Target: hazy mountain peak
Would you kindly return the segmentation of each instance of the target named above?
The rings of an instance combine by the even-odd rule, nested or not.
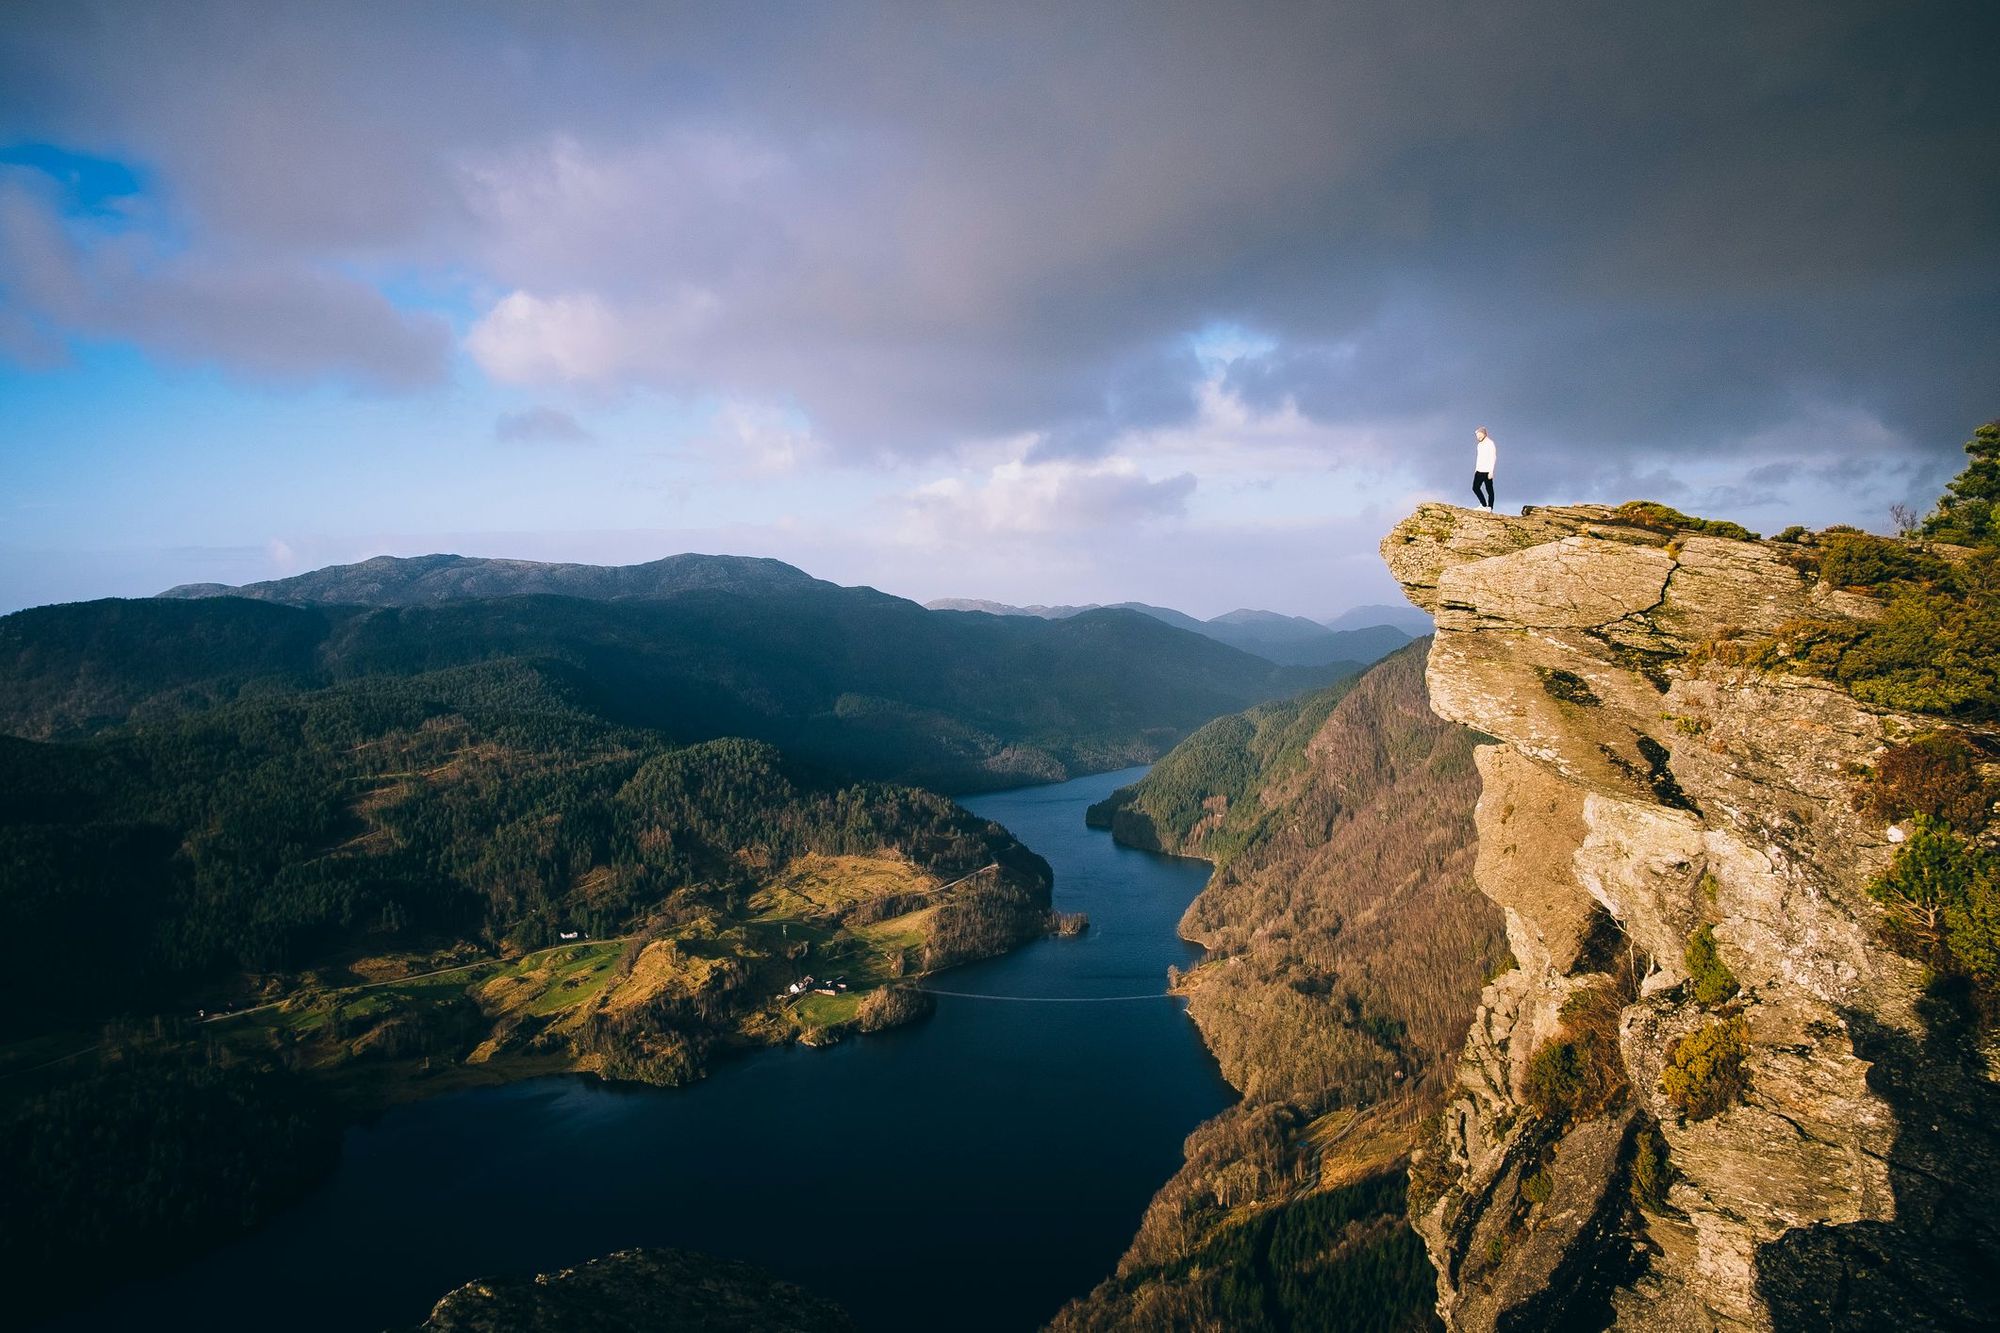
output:
[[[1337,631],[1356,629],[1379,625],[1392,626],[1416,637],[1432,633],[1434,626],[1430,616],[1417,608],[1406,603],[1397,605],[1371,604],[1357,606],[1323,621],[1327,628]]]
[[[1381,658],[1415,637],[1412,631],[1386,621],[1333,629],[1303,617],[1252,608],[1240,608],[1205,621],[1174,609],[1133,601],[1111,604],[1018,606],[984,599],[944,598],[926,603],[927,609],[939,611],[971,611],[997,615],[1065,619],[1091,611],[1128,609],[1282,664],[1319,665],[1342,661],[1365,665]],[[1399,619],[1414,620],[1428,633],[1430,621],[1419,612],[1405,607]],[[1394,608],[1372,608],[1388,612]]]

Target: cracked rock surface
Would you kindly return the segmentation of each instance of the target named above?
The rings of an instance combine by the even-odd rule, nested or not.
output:
[[[1439,1312],[1453,1329],[1640,1327],[1644,1329],[1969,1328],[2000,1324],[2000,1089],[1989,1039],[1938,1013],[1921,966],[1887,948],[1866,885],[1890,861],[1890,830],[1859,808],[1855,782],[1888,746],[1941,723],[1864,706],[1825,680],[1747,673],[1689,653],[1736,630],[1770,632],[1794,617],[1874,616],[1872,600],[1812,585],[1774,543],[1655,534],[1594,506],[1531,508],[1518,518],[1428,503],[1389,533],[1381,553],[1413,602],[1437,618],[1426,678],[1435,711],[1496,739],[1480,751],[1478,886],[1504,908],[1517,967],[1488,985],[1466,1041],[1459,1088],[1420,1174],[1438,1182],[1412,1209],[1439,1272]],[[1551,1121],[1526,1094],[1536,1051],[1565,1034],[1564,1003],[1624,968],[1615,1050],[1626,1090],[1575,1122]],[[1667,1100],[1661,1076],[1684,1039],[1740,1021],[1747,1088],[1716,1113],[1694,1119]],[[1692,996],[1684,956],[1691,935],[1706,925],[1740,993],[1705,1006]],[[1673,1178],[1663,1197],[1632,1188],[1637,1144],[1654,1133],[1664,1145]]]

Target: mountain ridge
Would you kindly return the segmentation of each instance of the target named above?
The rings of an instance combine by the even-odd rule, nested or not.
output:
[[[227,596],[298,604],[406,605],[517,595],[550,594],[601,600],[669,595],[696,590],[753,591],[792,589],[824,582],[789,564],[771,558],[682,553],[639,564],[616,566],[438,554],[411,557],[379,556],[349,564],[329,566],[284,578],[242,585],[204,583],[179,585],[156,595],[160,598],[184,600]]]

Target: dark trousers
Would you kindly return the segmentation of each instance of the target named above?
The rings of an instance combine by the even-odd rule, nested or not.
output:
[[[1494,504],[1494,489],[1491,474],[1481,471],[1476,471],[1473,480],[1473,488],[1475,496],[1482,505],[1490,510]]]

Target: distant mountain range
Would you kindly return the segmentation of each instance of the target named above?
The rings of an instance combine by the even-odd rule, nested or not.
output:
[[[1389,625],[1405,631],[1413,637],[1421,637],[1434,632],[1434,622],[1428,614],[1404,602],[1398,605],[1373,604],[1358,606],[1321,622],[1335,631],[1381,625]]]
[[[393,678],[445,706],[501,696],[513,707],[578,709],[615,724],[649,727],[682,744],[731,735],[761,740],[845,774],[965,790],[1052,779],[1153,759],[1209,718],[1325,683],[1359,668],[1359,661],[1284,665],[1130,610],[1102,609],[1057,619],[938,614],[872,589],[835,586],[775,560],[689,554],[620,569],[438,555],[370,560],[238,589],[197,584],[158,598],[58,605],[0,617],[0,731],[35,739],[72,740],[133,722],[163,719],[242,698],[316,690],[359,680]]]
[[[653,599],[702,592],[756,595],[838,587],[775,559],[689,553],[637,565],[611,567],[439,554],[416,557],[380,557],[275,580],[236,586],[209,583],[181,585],[159,595],[171,599],[235,597],[300,606],[410,607],[502,597],[550,595],[597,601]],[[1263,610],[1240,609],[1204,621],[1174,609],[1142,603],[1017,606],[975,599],[943,599],[926,604],[928,609],[1064,621],[1091,611],[1133,611],[1282,665],[1314,667],[1346,662],[1358,668],[1380,659],[1431,628],[1428,617],[1410,607],[1358,607],[1329,624]]]
[[[1134,601],[1112,604],[1018,606],[978,599],[946,598],[925,604],[932,610],[1063,620],[1088,612],[1112,609],[1134,611],[1282,664],[1306,666],[1346,661],[1369,665],[1430,630],[1429,618],[1411,608],[1365,607],[1345,614],[1332,627],[1306,618],[1262,610],[1239,609],[1204,621],[1174,609]],[[1367,619],[1370,613],[1380,613],[1381,619]]]
[[[238,586],[209,583],[180,585],[158,595],[178,599],[230,596],[298,605],[406,606],[494,597],[546,594],[597,600],[656,597],[699,591],[758,593],[830,585],[776,559],[682,553],[644,564],[614,567],[435,554],[417,557],[378,557],[354,564],[333,566],[287,578]]]

